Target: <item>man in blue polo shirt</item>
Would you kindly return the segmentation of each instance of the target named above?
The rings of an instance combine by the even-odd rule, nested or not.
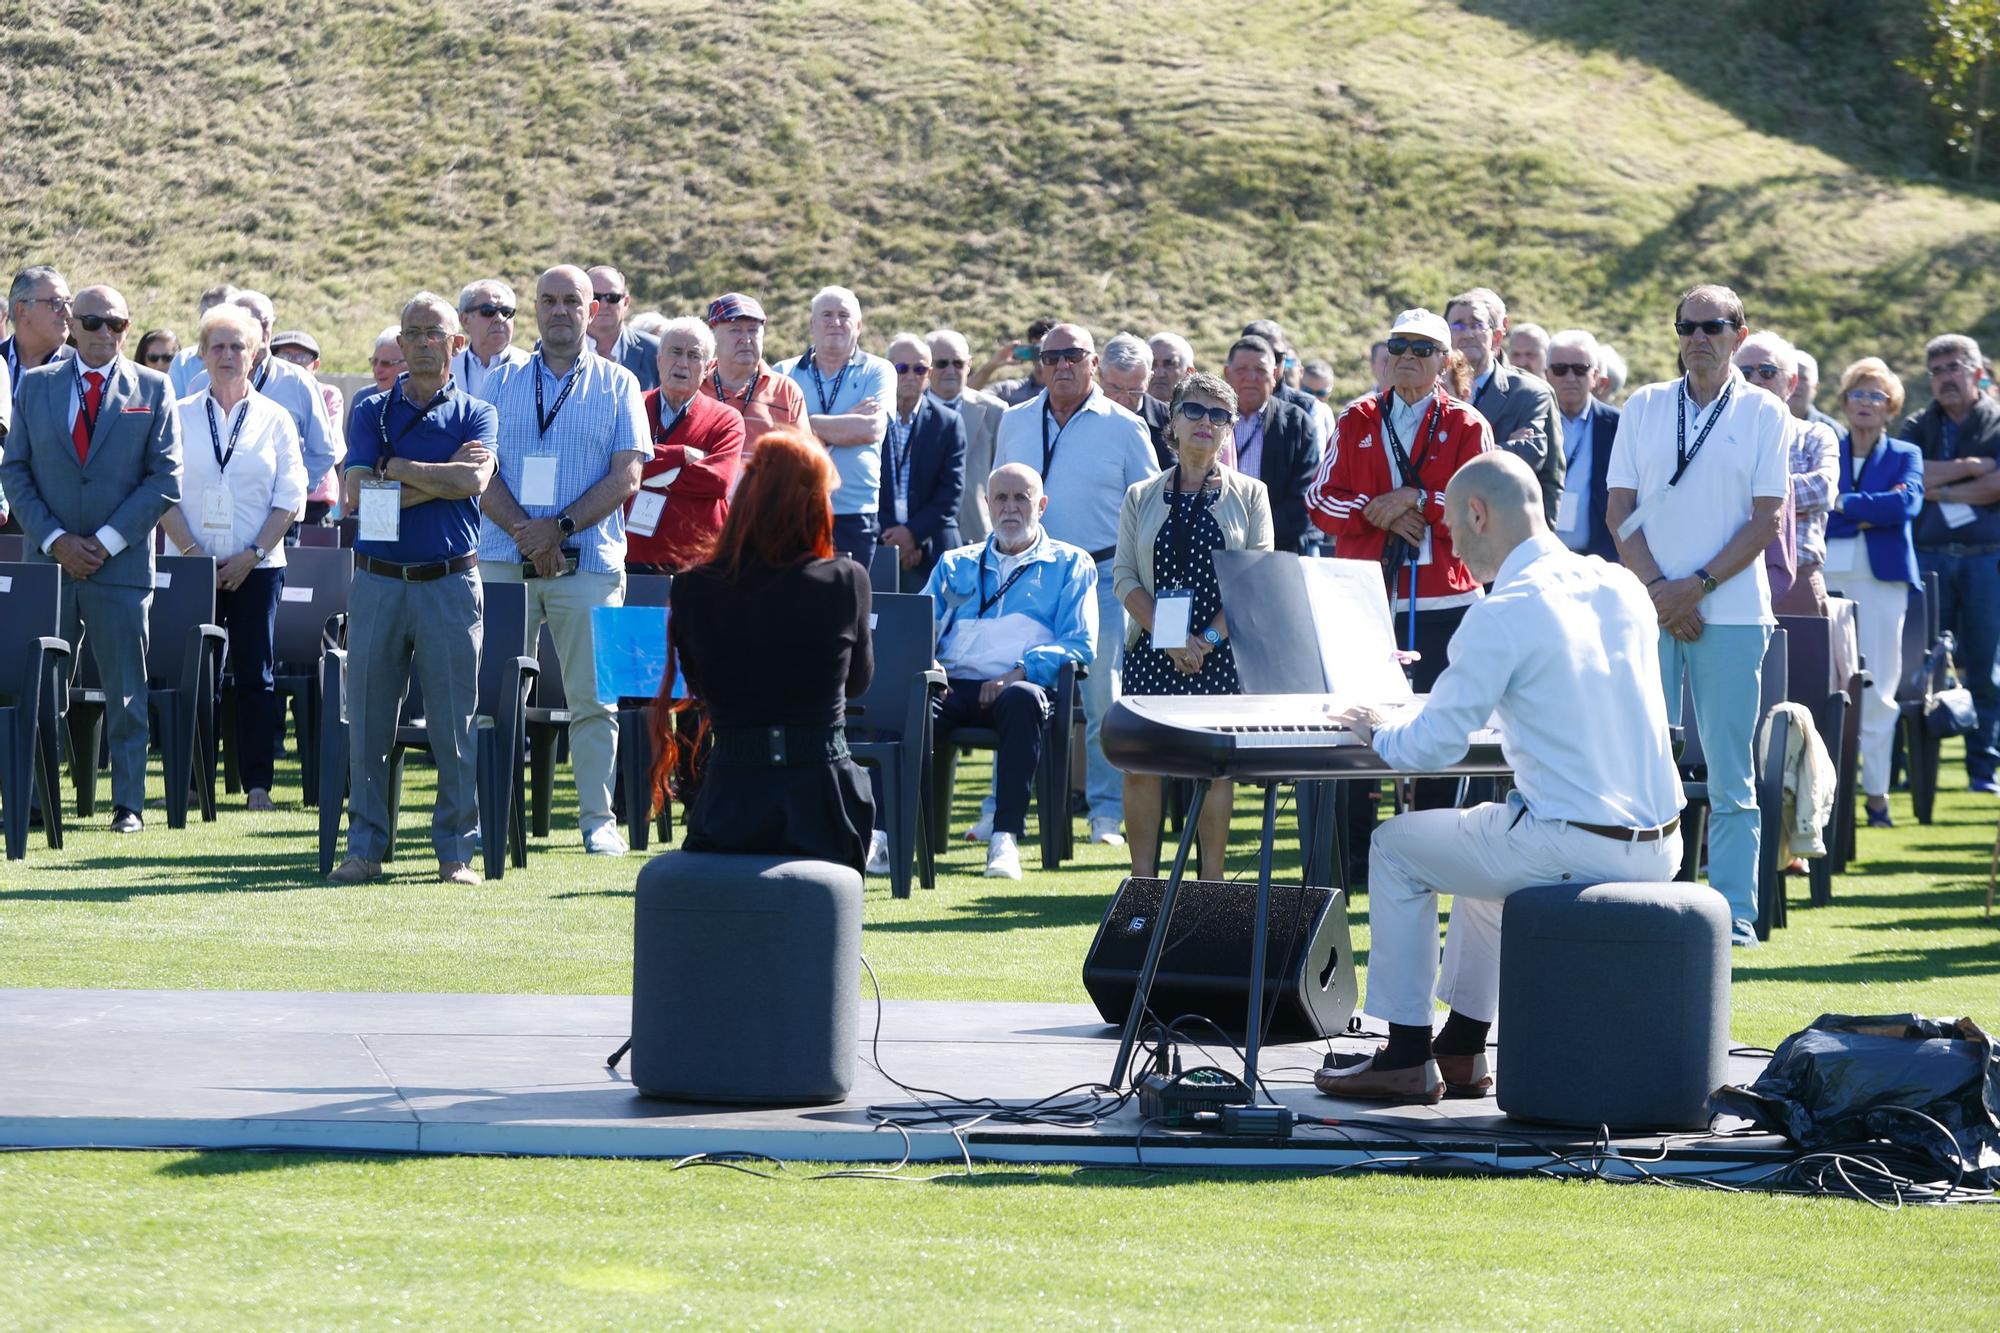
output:
[[[868,569],[879,537],[878,510],[881,482],[881,449],[896,396],[896,375],[888,360],[860,351],[859,340],[863,322],[858,298],[847,288],[831,286],[822,289],[811,302],[809,350],[802,356],[776,365],[773,370],[798,382],[805,396],[810,430],[829,448],[839,479],[833,499],[833,547]]]
[[[479,552],[486,581],[527,582],[527,650],[532,650],[544,620],[549,624],[568,691],[570,752],[584,846],[593,855],[623,856],[627,850],[612,813],[610,787],[617,743],[617,719],[596,696],[592,608],[623,605],[625,552],[624,504],[637,490],[652,448],[640,386],[628,370],[597,353],[585,333],[596,307],[591,280],[582,268],[566,265],[547,270],[537,282],[535,309],[541,346],[524,364],[506,367],[487,381],[486,396],[498,412],[497,474],[483,494]]]
[[[348,856],[329,878],[349,885],[377,878],[394,831],[389,827],[389,754],[412,660],[420,683],[438,779],[432,829],[441,882],[470,885],[480,882],[470,864],[478,821],[473,738],[483,601],[477,564],[478,502],[495,466],[496,415],[492,407],[459,391],[447,369],[466,341],[451,301],[422,291],[402,308],[399,341],[408,370],[395,386],[357,401],[349,412],[345,502],[361,519],[348,624],[347,703],[351,735]]]

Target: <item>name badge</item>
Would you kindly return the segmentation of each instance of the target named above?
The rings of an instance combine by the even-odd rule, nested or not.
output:
[[[552,454],[528,455],[523,462],[521,504],[531,506],[553,506],[556,502],[557,457]]]
[[[396,481],[364,480],[359,485],[358,539],[371,541],[394,542],[399,540],[401,504],[401,483]]]
[[[1417,552],[1415,563],[1419,566],[1428,566],[1432,564],[1434,557],[1432,529],[1427,526]]]
[[[200,519],[201,529],[208,534],[223,534],[229,532],[233,525],[233,507],[232,496],[225,485],[219,484],[208,489],[203,496]]]
[[[642,489],[634,495],[631,507],[626,519],[626,527],[630,533],[649,538],[655,533],[666,502],[666,494],[660,491]]]
[[[1562,532],[1574,532],[1578,530],[1582,515],[1580,495],[1574,491],[1566,490],[1559,498],[1556,528]]]
[[[1153,645],[1162,651],[1187,647],[1190,634],[1193,595],[1184,591],[1162,592],[1154,603]]]
[[[1939,502],[1939,512],[1949,528],[1955,529],[1970,525],[1978,516],[1973,506],[1967,504],[1952,502]]]

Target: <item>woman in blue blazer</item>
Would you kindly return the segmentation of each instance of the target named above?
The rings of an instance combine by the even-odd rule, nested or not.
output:
[[[1828,520],[1826,582],[1856,603],[1858,646],[1874,681],[1862,698],[1861,735],[1862,778],[1870,827],[1891,827],[1887,801],[1890,755],[1898,711],[1894,696],[1902,674],[1901,641],[1910,589],[1921,586],[1910,529],[1923,504],[1922,456],[1916,445],[1889,438],[1888,427],[1901,413],[1905,391],[1899,378],[1879,358],[1866,358],[1851,364],[1840,378],[1840,402],[1851,429],[1842,442],[1841,487]]]

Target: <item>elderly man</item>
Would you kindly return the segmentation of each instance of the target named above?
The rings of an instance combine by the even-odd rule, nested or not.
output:
[[[1793,417],[1788,444],[1792,519],[1790,547],[1795,559],[1793,576],[1787,588],[1773,590],[1773,612],[1780,615],[1828,615],[1828,600],[1823,574],[1827,516],[1840,489],[1841,448],[1838,434],[1813,422]],[[1797,353],[1790,343],[1772,331],[1764,330],[1749,334],[1734,356],[1735,365],[1749,383],[1773,394],[1788,406],[1797,383]]]
[[[370,370],[375,386],[375,392],[386,392],[393,388],[397,380],[405,371],[406,364],[400,342],[400,328],[393,325],[385,328],[377,336],[371,353]]]
[[[1273,395],[1305,411],[1312,424],[1315,456],[1319,455],[1333,438],[1337,418],[1330,406],[1299,389],[1287,378],[1285,369],[1288,364],[1296,367],[1297,360],[1290,343],[1279,324],[1270,319],[1257,319],[1245,325],[1240,336],[1261,338],[1271,346],[1276,363]]]
[[[316,339],[301,329],[276,334],[272,341],[271,354],[287,361],[314,376],[330,423],[341,423],[345,418],[344,396],[337,385],[318,379],[321,362],[321,351]],[[320,526],[339,496],[339,470],[345,447],[337,431],[330,439],[335,451],[334,465],[308,496],[301,521],[308,526]]]
[[[60,272],[48,265],[35,265],[20,270],[11,283],[7,309],[14,332],[0,344],[0,356],[4,356],[9,378],[9,392],[17,391],[25,371],[46,365],[59,358],[69,334],[71,295],[67,284]]]
[[[1027,326],[1025,338],[1003,341],[985,363],[973,370],[967,379],[971,387],[985,390],[996,372],[1011,365],[1026,363],[1030,373],[1020,378],[1001,381],[990,391],[1008,406],[1032,400],[1043,390],[1047,382],[1045,374],[1037,358],[1037,353],[1043,339],[1056,322],[1053,318],[1042,317],[1034,320]]]
[[[1541,379],[1547,380],[1546,368],[1551,339],[1547,331],[1539,324],[1523,323],[1512,327],[1507,344],[1509,361],[1519,370]]]
[[[1196,371],[1195,354],[1189,341],[1179,334],[1167,331],[1154,333],[1147,343],[1153,359],[1153,366],[1146,388],[1149,395],[1162,402],[1170,402],[1180,381]]]
[[[1797,382],[1787,402],[1794,417],[1824,426],[1839,440],[1847,433],[1839,421],[1817,408],[1815,400],[1819,386],[1819,367],[1815,356],[1794,345],[1798,376]]]
[[[588,269],[594,305],[589,327],[589,336],[598,355],[624,367],[634,375],[642,392],[657,387],[658,339],[637,329],[628,327],[626,321],[632,306],[629,289],[621,272],[606,264]]]
[[[1450,645],[1450,661],[1420,707],[1388,714],[1366,706],[1347,710],[1337,718],[1395,769],[1432,773],[1465,757],[1469,734],[1496,717],[1515,786],[1504,802],[1404,813],[1384,823],[1372,836],[1369,890],[1372,935],[1366,1011],[1389,1025],[1388,1043],[1360,1065],[1320,1070],[1314,1084],[1330,1097],[1434,1103],[1444,1096],[1485,1097],[1493,1085],[1484,1052],[1498,1002],[1502,909],[1512,892],[1559,878],[1579,883],[1667,881],[1680,862],[1679,812],[1682,802],[1665,710],[1651,679],[1657,663],[1655,615],[1644,590],[1631,572],[1571,553],[1545,527],[1540,482],[1519,458],[1493,450],[1468,461],[1447,483],[1443,509],[1455,552],[1492,593],[1469,608]],[[1440,975],[1436,907],[1442,894],[1454,896]],[[1434,995],[1451,1010],[1433,1040]]]
[[[999,736],[994,782],[995,811],[988,841],[987,876],[1020,879],[1018,847],[1049,710],[1048,694],[1066,662],[1089,665],[1096,645],[1109,640],[1098,624],[1098,567],[1083,550],[1049,536],[1039,521],[1050,504],[1033,466],[1013,462],[995,469],[985,485],[995,530],[984,544],[956,548],[939,560],[928,584],[937,632],[937,657],[950,683],[935,712],[940,744],[958,727],[992,728]],[[1066,812],[1043,812],[1044,818],[1066,818]],[[1073,326],[1057,326],[1050,339]],[[1044,826],[1041,837],[1055,836]]]
[[[900,591],[919,591],[941,554],[960,545],[957,518],[965,474],[966,438],[959,414],[930,400],[925,391],[931,368],[928,344],[915,333],[897,333],[886,350],[897,379],[895,409],[888,428],[878,509],[887,524],[880,541],[898,550]]]
[[[130,318],[123,296],[107,286],[88,286],[67,303],[76,356],[23,371],[0,469],[0,485],[27,536],[30,560],[61,565],[62,635],[75,646],[87,631],[106,692],[113,793],[113,833],[136,833],[142,829],[149,726],[146,657],[154,569],[152,531],[168,508],[180,500],[181,453],[175,403],[168,378],[121,356]],[[167,774],[165,780],[186,782],[188,774]]]
[[[443,296],[420,291],[402,309],[398,333],[408,372],[398,387],[356,401],[348,420],[346,508],[361,515],[347,633],[347,702],[351,738],[348,855],[329,877],[336,884],[357,884],[378,878],[395,832],[389,822],[389,753],[413,664],[421,688],[437,782],[431,834],[441,882],[469,886],[481,881],[471,864],[479,828],[474,737],[480,653],[521,651],[521,645],[483,645],[483,587],[478,566],[479,498],[494,474],[497,419],[493,406],[461,390],[449,370],[467,342],[456,310]]]
[[[1057,324],[1043,338],[1040,356],[1048,387],[1035,398],[1007,409],[998,432],[999,463],[1025,465],[1041,478],[1049,534],[1083,550],[1107,570],[1116,551],[1117,529],[1126,489],[1158,471],[1143,422],[1096,390],[1098,362],[1091,333],[1076,324]],[[1122,843],[1123,775],[1103,757],[1100,735],[1103,718],[1118,695],[1126,619],[1109,577],[1096,580],[1098,640],[1094,665],[1084,684],[1086,783],[1092,842]]]
[[[526,649],[532,651],[544,620],[550,626],[570,698],[569,742],[583,844],[592,855],[623,856],[627,850],[613,817],[610,786],[617,741],[617,720],[588,684],[596,678],[591,610],[623,603],[626,542],[622,510],[639,487],[642,468],[653,452],[641,390],[629,370],[597,353],[585,331],[595,313],[592,280],[581,268],[564,264],[544,272],[537,283],[535,308],[541,346],[525,363],[500,370],[489,386],[498,418],[497,473],[481,494],[482,521],[478,549],[485,581],[527,583]]]
[[[1502,353],[1509,327],[1505,307],[1498,294],[1487,288],[1475,288],[1453,297],[1444,310],[1455,348],[1466,360],[1474,378],[1470,402],[1490,424],[1496,445],[1523,458],[1543,481],[1545,517],[1551,526],[1557,522],[1564,478],[1565,455],[1553,392],[1544,380],[1509,367]]]
[[[334,429],[314,375],[272,353],[269,344],[275,330],[275,309],[269,297],[254,290],[240,290],[231,301],[251,313],[261,326],[263,344],[251,377],[252,387],[291,413],[301,441],[301,450],[308,476],[309,488],[316,490],[337,461]],[[190,375],[187,392],[197,392],[206,387],[209,379],[205,367]]]
[[[1100,384],[1105,395],[1145,423],[1156,459],[1161,469],[1171,466],[1174,457],[1168,432],[1168,405],[1145,391],[1152,374],[1152,354],[1149,346],[1130,333],[1120,332],[1107,342],[1101,354]]]
[[[1389,352],[1386,341],[1378,340],[1370,345],[1367,359],[1374,382],[1374,394],[1378,396],[1389,391],[1392,387],[1394,359]]]
[[[1300,389],[1321,403],[1330,405],[1336,391],[1335,371],[1330,362],[1316,358],[1305,362],[1301,373]]]
[[[179,349],[168,371],[176,397],[185,397],[190,391],[189,384],[194,375],[203,368],[197,348],[190,344]],[[198,300],[195,323],[198,329],[202,317],[217,306],[234,301],[241,290],[234,285],[223,281],[205,290]]]
[[[1277,395],[1276,353],[1266,340],[1247,334],[1230,347],[1223,376],[1237,395],[1240,416],[1235,426],[1235,468],[1264,482],[1270,497],[1275,548],[1281,551],[1301,552],[1310,529],[1305,494],[1320,466],[1321,454],[1315,443],[1312,422],[1307,413]]]
[[[511,286],[496,277],[468,283],[460,292],[457,306],[466,341],[463,350],[455,355],[451,369],[452,377],[459,390],[483,401],[488,380],[504,367],[522,364],[529,354],[513,345],[514,323],[517,312],[517,299]]]
[[[1642,387],[1625,405],[1613,449],[1607,514],[1624,564],[1644,583],[1657,612],[1662,683],[1670,721],[1679,722],[1684,676],[1691,690],[1708,775],[1710,883],[1727,899],[1737,947],[1757,947],[1759,823],[1753,783],[1752,748],[1760,713],[1760,668],[1774,622],[1763,554],[1780,533],[1783,507],[1791,489],[1788,469],[1789,413],[1776,397],[1752,390],[1737,372],[1732,358],[1745,337],[1745,312],[1739,297],[1727,287],[1704,283],[1688,290],[1676,307],[1674,325],[1685,373],[1680,379]]]
[[[2000,795],[1995,766],[2000,763],[2000,668],[1995,652],[2000,646],[2000,513],[2000,404],[1978,390],[1982,354],[1976,342],[1967,335],[1947,334],[1931,339],[1925,355],[1933,401],[1925,410],[1906,419],[1900,437],[1919,446],[1924,458],[1924,502],[1913,531],[1919,571],[1939,575],[1941,627],[1955,634],[1955,664],[1974,695],[1979,728],[1966,737],[1965,765],[1971,791]]]
[[[992,471],[1000,419],[1007,406],[1000,398],[967,384],[971,356],[967,340],[955,330],[941,328],[933,331],[926,337],[932,364],[927,393],[932,400],[960,415],[966,439],[965,475],[957,519],[962,541],[981,542],[991,530],[984,488],[977,480]]]
[[[805,395],[811,430],[830,450],[839,478],[833,501],[835,548],[870,569],[879,533],[878,510],[881,481],[881,450],[896,389],[894,371],[886,360],[861,350],[862,312],[857,296],[845,287],[827,286],[814,296],[809,310],[810,345],[806,353],[775,368],[796,382]]]
[[[1571,549],[1617,563],[1617,544],[1606,520],[1609,468],[1620,416],[1619,410],[1598,400],[1593,393],[1600,377],[1598,343],[1587,330],[1568,328],[1551,337],[1546,353],[1548,377],[1561,415],[1561,435],[1566,456],[1564,484],[1554,529],[1557,536]]]
[[[1628,376],[1627,363],[1620,353],[1611,343],[1599,341],[1599,382],[1594,394],[1600,401],[1616,405],[1623,396]]]
[[[803,427],[807,414],[803,392],[794,380],[774,372],[764,359],[765,314],[759,302],[748,296],[730,291],[710,301],[704,318],[716,338],[715,363],[699,390],[736,410],[744,424],[745,434],[739,472],[749,462],[762,435],[779,426]]]
[[[671,575],[707,558],[722,527],[740,464],[745,434],[744,418],[731,407],[699,390],[713,372],[716,342],[710,326],[701,319],[681,316],[662,325],[658,371],[659,387],[644,396],[647,429],[654,444],[642,471],[640,488],[627,505],[625,518],[628,546],[626,565],[628,572]]]

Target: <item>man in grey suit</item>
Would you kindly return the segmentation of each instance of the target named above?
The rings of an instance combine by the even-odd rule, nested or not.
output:
[[[28,537],[29,558],[61,565],[63,635],[76,645],[80,627],[90,633],[107,698],[114,809],[112,832],[137,833],[142,827],[148,730],[146,650],[154,571],[152,529],[180,496],[181,456],[172,390],[166,376],[125,359],[121,353],[130,318],[123,296],[107,286],[90,286],[77,293],[69,310],[75,357],[24,372],[16,397],[16,418],[0,462],[0,480]]]
[[[959,333],[945,327],[930,332],[926,338],[932,362],[928,395],[940,405],[958,412],[963,424],[966,443],[964,466],[967,483],[962,490],[957,519],[961,543],[982,544],[992,529],[983,480],[996,466],[995,449],[1000,418],[1008,405],[996,396],[966,383],[970,361],[969,342]],[[982,479],[973,485],[972,477]]]
[[[1504,353],[1509,326],[1505,305],[1491,289],[1475,288],[1452,298],[1445,311],[1455,349],[1464,356],[1474,377],[1471,404],[1488,420],[1496,445],[1526,461],[1541,483],[1546,521],[1552,528],[1557,525],[1566,464],[1555,394],[1546,381],[1508,365]]]

